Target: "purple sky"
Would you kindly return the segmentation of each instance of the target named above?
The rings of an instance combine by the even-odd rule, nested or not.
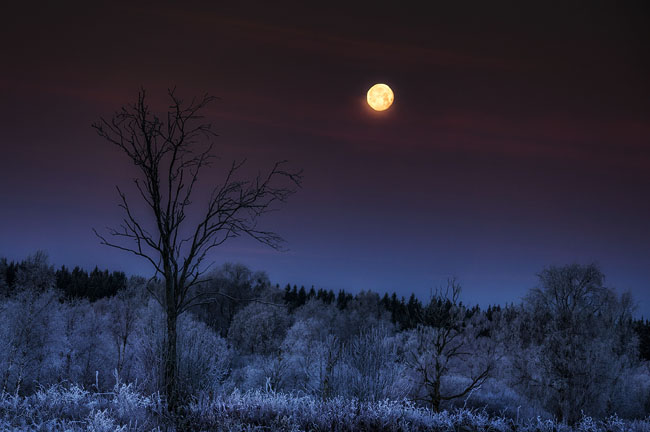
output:
[[[252,167],[265,168],[276,159],[287,159],[305,171],[304,188],[265,224],[284,236],[291,251],[279,254],[248,241],[235,241],[214,254],[215,262],[238,261],[268,272],[272,280],[334,289],[414,292],[422,298],[453,274],[464,284],[464,301],[479,304],[517,302],[536,281],[535,275],[546,265],[599,262],[611,286],[633,292],[643,315],[650,316],[650,64],[647,52],[648,12],[641,2],[607,7],[595,3],[540,2],[542,9],[507,3],[481,2],[427,9],[350,6],[307,9],[308,2],[279,5],[190,2],[178,7],[164,1],[134,8],[129,2],[107,4],[52,2],[10,10],[2,6],[0,97],[0,254],[17,260],[38,249],[47,250],[54,264],[108,267],[143,274],[150,272],[144,261],[100,245],[90,229],[118,223],[120,215],[114,185],[129,186],[131,168],[120,152],[97,137],[89,124],[134,99],[141,85],[157,100],[174,84],[187,97],[208,92],[221,98],[207,113],[218,133],[218,152],[225,159],[248,157]],[[375,114],[364,104],[365,92],[375,82],[389,83],[397,95],[392,109]],[[217,182],[222,164],[204,178],[207,183]]]

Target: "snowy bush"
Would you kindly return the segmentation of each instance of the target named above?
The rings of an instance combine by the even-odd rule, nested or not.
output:
[[[0,430],[49,430],[84,431],[147,431],[156,430],[164,424],[164,405],[157,395],[146,397],[135,392],[133,386],[118,383],[113,392],[99,393],[86,390],[76,385],[67,386],[57,385],[40,389],[31,396],[23,397],[6,393],[0,394]]]
[[[389,336],[386,328],[373,328],[354,337],[344,350],[343,360],[348,383],[347,388],[349,396],[364,400],[370,400],[375,401],[390,398],[399,400],[407,396],[411,386],[406,377],[404,365],[398,362],[397,345],[394,337]]]
[[[181,390],[188,394],[197,394],[204,391],[211,392],[216,392],[229,371],[232,354],[227,342],[206,325],[193,319],[192,315],[182,315],[179,321],[179,339],[178,343],[179,363],[178,376]]]

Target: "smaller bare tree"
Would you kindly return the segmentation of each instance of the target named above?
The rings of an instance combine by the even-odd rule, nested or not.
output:
[[[109,316],[111,321],[109,323],[109,330],[116,352],[116,369],[118,376],[129,379],[129,376],[123,377],[123,370],[127,362],[129,349],[132,344],[132,337],[135,331],[138,310],[137,309],[138,305],[133,300],[129,298],[123,292],[119,292],[109,305]]]
[[[478,330],[468,322],[466,309],[460,301],[461,287],[455,279],[449,279],[446,290],[437,290],[419,318],[419,326],[411,332],[411,346],[405,359],[415,375],[417,393],[415,399],[430,404],[435,411],[439,411],[443,402],[465,397],[484,383],[490,375],[494,367],[494,351],[488,347],[484,347],[480,350],[476,350]],[[455,385],[443,386],[455,374],[464,374],[466,379]]]

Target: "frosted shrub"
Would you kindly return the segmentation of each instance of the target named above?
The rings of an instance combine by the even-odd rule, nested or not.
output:
[[[85,415],[91,410],[96,408],[103,402],[96,398],[90,397],[90,392],[75,384],[68,387],[61,385],[56,385],[46,388],[41,388],[29,399],[36,411],[44,417],[48,418],[63,419],[71,419],[78,418]]]
[[[49,407],[53,407],[61,405],[74,405],[82,403],[88,397],[89,393],[81,387],[75,384],[65,389],[62,385],[56,385],[46,388],[41,387],[37,391],[34,396],[37,402],[43,406]]]
[[[187,314],[180,317],[179,322],[179,338],[178,342],[179,362],[179,382],[183,391],[189,394],[196,394],[203,391],[216,392],[229,370],[232,357],[232,353],[227,344],[226,340],[217,335],[214,331],[201,322],[196,321],[191,315]]]
[[[610,411],[627,418],[642,418],[650,413],[650,364],[643,364],[633,369],[625,371],[624,375],[618,380],[616,387],[610,400]]]
[[[120,426],[116,424],[114,419],[110,417],[106,410],[99,410],[95,411],[91,411],[91,412],[86,419],[87,430],[91,432],[117,432],[126,431],[126,426]]]
[[[76,385],[66,387],[59,385],[39,389],[33,396],[23,397],[4,393],[0,394],[0,430],[21,430],[112,431],[148,431],[157,430],[163,419],[164,406],[157,395],[147,397],[136,392],[132,384],[118,384],[114,392],[102,393],[90,392]]]
[[[449,405],[455,408],[479,409],[484,410],[491,415],[498,415],[513,419],[517,421],[521,419],[534,418],[539,415],[543,418],[548,418],[552,416],[542,408],[539,402],[529,400],[515,390],[504,381],[492,378],[489,378],[481,387],[474,390],[464,397],[458,399]]]
[[[197,321],[190,313],[180,316],[178,323],[178,372],[179,384],[182,391],[185,395],[196,394],[202,391],[216,391],[229,371],[233,352],[228,347],[227,342],[202,322]],[[136,360],[135,375],[139,377],[139,382],[146,393],[155,393],[163,390],[164,350],[165,350],[164,313],[158,304],[151,300],[147,306],[140,311],[141,316],[135,338],[137,338],[137,348],[134,356]]]
[[[139,310],[139,322],[134,336],[136,349],[134,355],[135,362],[134,369],[134,374],[138,377],[138,381],[146,393],[154,393],[163,389],[163,369],[164,361],[163,357],[164,347],[164,330],[165,326],[164,317],[164,312],[159,304],[158,304],[151,298],[145,307]]]
[[[125,384],[121,384],[118,382],[114,389],[114,395],[111,403],[120,418],[127,419],[141,417],[146,407],[151,406],[151,399],[136,392],[133,383]]]
[[[229,380],[231,384],[228,386],[231,390],[238,389],[245,391],[264,388],[267,375],[265,371],[265,363],[268,359],[263,356],[245,356],[245,362],[240,363],[239,367],[233,370]]]
[[[246,354],[269,354],[277,351],[284,338],[290,323],[290,318],[285,307],[281,307],[253,302],[238,312],[234,317],[228,332],[228,338],[241,353]]]

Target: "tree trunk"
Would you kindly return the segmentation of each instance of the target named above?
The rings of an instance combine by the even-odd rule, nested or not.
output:
[[[167,300],[167,343],[165,361],[165,390],[169,411],[175,412],[177,407],[178,401],[177,376],[177,311],[173,303],[174,302]]]
[[[165,363],[165,387],[168,404],[168,409],[171,411],[175,411],[178,400],[177,381],[177,330],[176,326],[177,322],[177,317],[175,311],[171,314],[168,310],[167,323],[167,345]]]
[[[441,385],[440,378],[437,378],[435,382],[434,382],[432,398],[432,405],[434,412],[440,412],[441,398],[441,394],[440,387]]]

